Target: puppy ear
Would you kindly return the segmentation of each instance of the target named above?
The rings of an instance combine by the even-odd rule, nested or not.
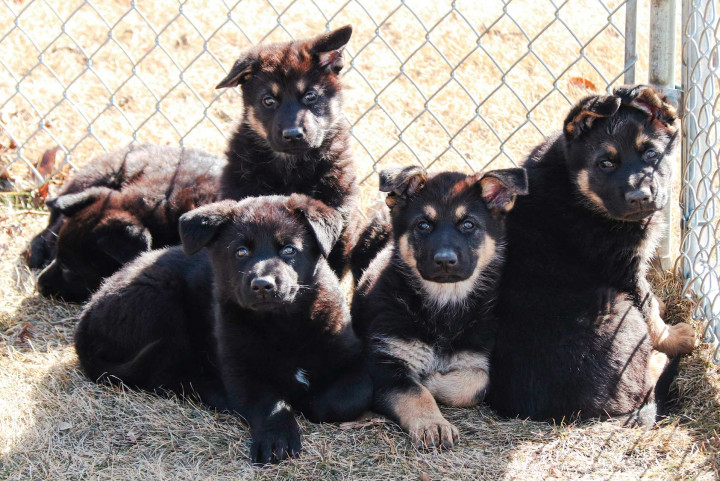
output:
[[[72,194],[66,194],[45,202],[49,207],[58,211],[68,217],[72,216],[89,205],[107,196],[114,191],[106,187],[93,187],[80,192]]]
[[[379,190],[382,192],[388,192],[386,199],[386,203],[391,209],[401,201],[405,200],[413,195],[423,188],[427,180],[427,174],[423,168],[416,166],[406,166],[408,167],[388,169],[384,170],[379,173]]]
[[[501,169],[490,171],[480,177],[479,182],[481,187],[483,200],[493,214],[504,214],[510,211],[514,205],[515,200],[517,195],[528,195],[528,182],[527,173],[524,168],[512,168],[510,169]]]
[[[218,89],[235,87],[246,82],[251,76],[259,60],[259,58],[256,47],[250,47],[242,52],[227,75],[215,88]]]
[[[318,67],[336,74],[340,72],[344,66],[343,55],[344,48],[349,41],[352,33],[352,25],[346,25],[335,30],[319,36],[309,41],[309,50],[317,59]]]
[[[584,98],[573,107],[565,120],[563,131],[568,139],[576,139],[591,129],[595,119],[614,115],[619,109],[621,102],[619,97],[612,95],[605,95],[603,96],[592,96]]]
[[[343,219],[339,212],[320,201],[300,194],[292,194],[288,200],[286,205],[291,212],[296,212],[304,216],[313,232],[321,251],[322,256],[327,258],[340,237],[343,226]]]
[[[677,112],[675,108],[671,103],[667,96],[650,86],[644,85],[638,85],[636,86],[622,86],[614,89],[613,93],[620,98],[623,105],[628,105],[643,111],[653,118],[659,120],[665,127],[673,127],[677,118]]]
[[[121,264],[125,264],[136,257],[141,253],[150,250],[152,241],[150,233],[147,228],[140,225],[132,224],[124,224],[110,226],[102,232],[97,241],[99,248]]]
[[[238,204],[234,201],[227,200],[206,205],[186,213],[181,216],[179,220],[179,230],[184,252],[188,255],[194,254],[210,243],[215,237],[222,226],[231,220],[233,208]]]

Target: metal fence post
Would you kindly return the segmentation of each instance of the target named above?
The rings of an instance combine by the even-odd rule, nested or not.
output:
[[[694,317],[705,321],[703,335],[705,342],[716,342],[720,337],[720,272],[718,268],[717,201],[717,163],[718,151],[717,138],[713,133],[720,124],[720,120],[712,116],[713,106],[719,95],[717,77],[719,59],[717,34],[720,21],[714,0],[682,0],[682,83],[684,92],[682,130],[682,157],[683,187],[681,198],[683,221],[683,239],[680,252],[679,265],[682,275],[686,279],[685,292],[691,291],[698,302]],[[715,350],[714,361],[720,363],[720,346]]]
[[[649,58],[649,68],[648,77],[651,84],[664,90],[677,104],[677,96],[674,89],[675,83],[675,30],[676,0],[652,0],[650,15]],[[674,261],[671,236],[670,235],[672,223],[672,210],[669,202],[663,213],[667,227],[659,248],[658,256],[663,269],[670,269]]]

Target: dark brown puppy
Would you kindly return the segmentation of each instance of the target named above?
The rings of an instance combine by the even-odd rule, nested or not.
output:
[[[381,172],[380,189],[390,192],[387,199],[392,221],[393,240],[372,262],[361,279],[352,303],[353,328],[363,338],[375,389],[374,409],[388,416],[402,426],[419,446],[449,448],[458,441],[458,430],[441,415],[436,402],[452,406],[474,406],[482,401],[489,384],[489,357],[494,341],[495,322],[490,309],[496,294],[496,283],[502,264],[505,213],[511,209],[516,195],[526,194],[527,180],[523,169],[498,170],[471,176],[458,173],[442,173],[429,178],[417,167]]]
[[[355,215],[358,192],[349,146],[349,130],[342,114],[341,86],[338,75],[343,67],[343,50],[351,36],[352,28],[347,26],[311,39],[275,44],[261,45],[244,50],[226,77],[218,84],[217,89],[241,86],[243,95],[243,116],[227,150],[228,165],[222,177],[221,198],[238,200],[249,196],[300,193],[316,198],[339,212],[343,219],[343,231],[329,258],[330,265],[339,276],[344,271],[353,237],[351,217]]]
[[[51,212],[49,226],[32,241],[30,261],[34,265],[50,264],[39,274],[38,289],[42,295],[58,297],[71,302],[81,302],[87,299],[103,280],[140,253],[150,249],[179,244],[178,220],[182,213],[216,200],[223,160],[197,149],[168,147],[149,145],[131,145],[125,149],[100,156],[84,167],[71,179],[58,197],[47,202]]]
[[[179,247],[146,253],[107,280],[85,309],[76,332],[76,349],[83,369],[92,380],[120,379],[129,385],[151,390],[168,389],[178,393],[193,393],[208,404],[239,413],[251,425],[252,437],[251,460],[256,463],[276,462],[300,454],[301,443],[293,408],[315,422],[352,420],[370,406],[372,391],[371,381],[360,358],[361,347],[350,326],[349,312],[337,279],[325,260],[341,229],[342,221],[336,211],[313,199],[297,194],[290,197],[275,196],[251,198],[238,202],[228,200],[204,206],[184,215],[179,222],[185,255]]]
[[[616,88],[612,95],[585,97],[568,113],[562,133],[536,148],[525,163],[530,183],[530,195],[519,200],[507,219],[508,245],[497,308],[500,326],[492,362],[490,404],[504,415],[560,420],[577,414],[583,418],[613,416],[650,425],[655,421],[654,390],[668,357],[691,351],[696,341],[693,329],[685,323],[668,328],[660,317],[658,303],[645,276],[662,228],[660,211],[670,198],[670,155],[678,133],[675,111],[666,98],[648,86]]]

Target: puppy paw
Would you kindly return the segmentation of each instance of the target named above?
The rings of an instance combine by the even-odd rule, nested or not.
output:
[[[456,427],[441,417],[437,418],[421,419],[416,421],[409,431],[412,442],[420,449],[428,449],[435,448],[440,450],[453,448],[459,442],[459,433]]]
[[[691,353],[695,347],[699,346],[699,340],[693,327],[686,323],[681,323],[667,327],[666,335],[658,342],[656,349],[666,354],[671,357]]]
[[[279,426],[264,429],[259,432],[253,432],[253,436],[251,448],[251,459],[253,464],[263,465],[261,464],[276,463],[285,460],[298,457],[301,450],[301,441],[299,431],[296,423],[293,418],[293,425]]]

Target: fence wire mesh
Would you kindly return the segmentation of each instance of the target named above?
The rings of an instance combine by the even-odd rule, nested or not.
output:
[[[110,2],[101,0],[70,2],[1,0],[0,64],[5,72],[0,101],[0,175],[23,187],[40,185],[70,166],[81,165],[100,151],[117,148],[133,140],[188,144],[221,152],[242,106],[238,92],[216,92],[213,87],[236,57],[240,47],[267,40],[278,41],[307,36],[348,23],[356,28],[347,52],[350,61],[344,75],[347,120],[352,127],[355,154],[362,179],[374,181],[373,171],[382,165],[415,162],[428,166],[479,170],[492,163],[515,163],[535,144],[558,127],[558,113],[588,89],[603,89],[622,81],[623,75],[634,72],[636,57],[633,49],[625,62],[625,2],[612,0],[445,2],[361,0],[343,0],[318,3],[313,0],[263,1]],[[44,149],[59,144],[65,158],[49,171],[37,168]]]
[[[720,338],[720,268],[718,227],[720,222],[720,185],[718,161],[720,157],[720,68],[720,13],[714,0],[684,0],[683,5],[682,20],[682,60],[684,97],[683,108],[683,173],[681,197],[684,235],[678,263],[686,281],[685,290],[695,296],[698,302],[693,315],[704,322],[703,336],[705,341],[717,343]],[[714,352],[714,361],[720,364],[720,345]]]
[[[647,46],[649,0],[619,0],[466,0],[428,2],[420,0],[191,0],[175,2],[88,0],[0,0],[0,117],[0,188],[23,191],[54,183],[101,152],[120,148],[132,141],[189,145],[221,153],[243,108],[239,92],[213,90],[243,47],[263,41],[282,41],[310,36],[348,23],[354,26],[344,73],[345,115],[351,128],[356,165],[363,184],[361,206],[366,207],[377,199],[376,170],[416,162],[431,170],[448,169],[479,171],[491,165],[500,167],[518,163],[531,148],[559,127],[562,115],[573,101],[588,93],[635,81],[635,72],[647,72],[647,55],[637,55],[636,46]],[[704,335],[710,340],[720,312],[716,210],[718,206],[718,17],[714,0],[683,0],[683,67],[684,103],[682,200],[685,233],[679,263],[691,289],[700,297],[697,318],[709,319]],[[58,145],[61,159],[50,165],[40,161],[44,152]]]

